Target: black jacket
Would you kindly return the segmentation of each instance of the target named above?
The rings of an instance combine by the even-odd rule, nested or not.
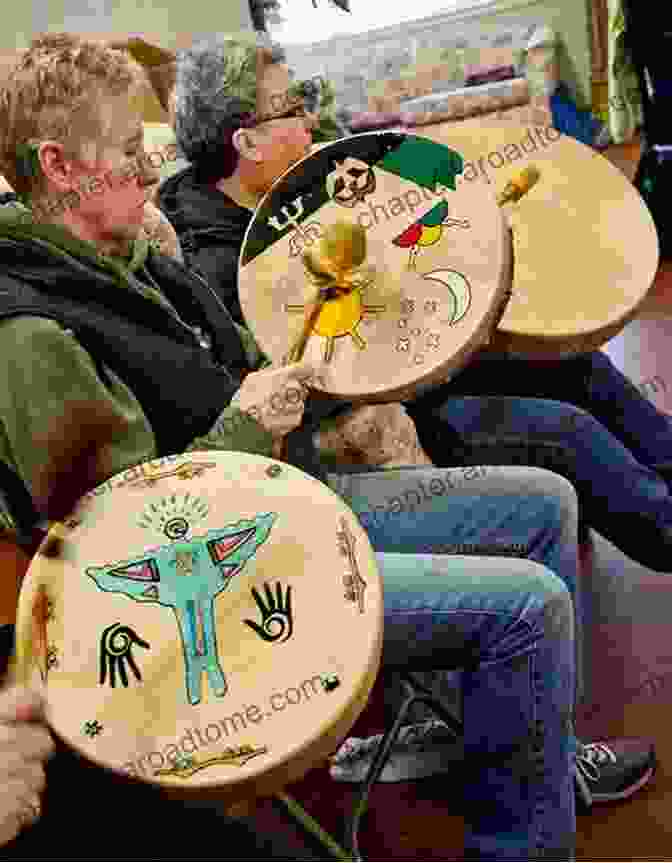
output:
[[[238,205],[227,196],[216,189],[196,183],[191,166],[171,177],[162,184],[159,191],[159,206],[174,227],[180,241],[186,265],[200,273],[221,299],[237,323],[244,324],[237,291],[238,260],[246,229],[252,220],[252,213]]]

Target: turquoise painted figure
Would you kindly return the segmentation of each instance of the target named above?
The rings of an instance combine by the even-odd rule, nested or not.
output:
[[[202,697],[202,674],[207,674],[211,690],[218,697],[225,696],[228,687],[218,656],[214,614],[214,599],[228,587],[234,577],[239,574],[269,535],[278,514],[268,513],[193,537],[190,541],[181,540],[150,550],[140,557],[101,567],[88,567],[86,572],[101,590],[121,594],[139,602],[155,603],[172,609],[176,616],[184,652],[186,690],[189,704],[198,704]]]

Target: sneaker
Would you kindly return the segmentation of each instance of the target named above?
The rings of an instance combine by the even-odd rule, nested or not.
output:
[[[457,740],[445,724],[437,719],[401,726],[397,740],[391,748],[388,759],[379,778],[378,782],[398,782],[424,778],[449,771],[454,764],[463,760],[463,740]],[[379,734],[368,738],[348,738],[330,759],[330,775],[335,781],[358,783],[364,780],[372,763],[383,735]]]
[[[649,782],[653,775],[656,767],[656,756],[653,744],[640,739],[616,739],[603,742],[584,744],[577,741],[577,751],[575,759],[574,774],[577,803],[587,811],[594,803],[609,802],[628,798]]]

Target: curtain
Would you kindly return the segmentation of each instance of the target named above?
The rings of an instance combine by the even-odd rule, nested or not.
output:
[[[612,138],[615,143],[622,143],[632,139],[637,128],[643,121],[642,107],[637,76],[625,46],[625,24],[623,0],[608,0],[608,82],[609,104],[609,126]]]
[[[607,53],[608,15],[607,0],[592,0],[591,4],[592,26],[592,77],[595,82],[607,81],[608,58]]]

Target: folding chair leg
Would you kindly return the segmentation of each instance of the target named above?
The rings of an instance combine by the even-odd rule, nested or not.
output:
[[[352,861],[353,857],[339,845],[333,837],[325,831],[317,821],[290,795],[280,791],[274,795],[275,799],[281,802],[296,822],[308,833],[314,838],[337,860]]]
[[[357,835],[361,819],[367,809],[370,791],[379,778],[388,760],[392,747],[398,736],[399,731],[411,708],[415,703],[424,704],[443,721],[458,739],[463,735],[463,726],[436,698],[428,688],[410,674],[405,674],[401,679],[406,695],[393,724],[384,734],[378,746],[375,756],[364,780],[362,790],[353,808],[352,818],[346,827],[346,831],[350,852],[346,850],[329,834],[318,823],[292,796],[282,792],[275,794],[275,799],[281,802],[293,819],[325,848],[334,859],[350,861],[361,861]]]
[[[353,808],[352,817],[346,829],[348,847],[352,849],[353,860],[362,861],[358,843],[358,833],[361,819],[366,811],[371,789],[378,780],[388,760],[393,745],[397,738],[399,731],[411,708],[416,703],[423,704],[444,721],[456,738],[463,737],[463,726],[440,702],[431,691],[410,674],[405,674],[401,681],[406,692],[406,696],[392,725],[385,733],[380,742],[372,763],[363,782],[363,788]]]

